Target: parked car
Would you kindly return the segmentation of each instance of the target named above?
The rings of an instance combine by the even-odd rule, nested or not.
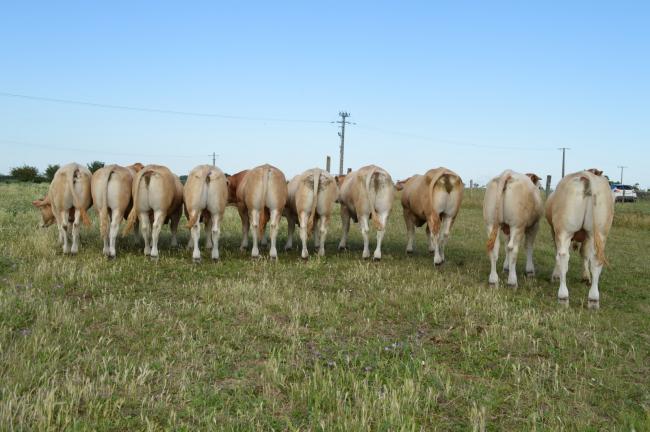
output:
[[[637,202],[637,195],[635,190],[632,186],[628,185],[616,184],[612,184],[611,186],[613,197],[615,202]]]

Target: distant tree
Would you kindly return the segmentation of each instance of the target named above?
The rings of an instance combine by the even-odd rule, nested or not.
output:
[[[87,163],[87,167],[91,173],[93,173],[99,169],[105,166],[105,163],[100,161],[94,161],[88,164]]]
[[[56,172],[60,167],[58,164],[53,164],[55,165],[49,164],[51,165],[48,165],[44,173],[44,176],[47,181],[51,182]]]
[[[24,166],[12,168],[10,173],[12,177],[19,181],[26,182],[31,182],[35,181],[39,174],[38,169],[34,167],[26,165],[22,165]]]

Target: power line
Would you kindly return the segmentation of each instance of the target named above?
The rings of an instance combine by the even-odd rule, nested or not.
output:
[[[65,147],[42,144],[11,140],[6,140],[0,139],[0,143],[10,144],[54,150],[76,152],[97,153],[114,156],[145,157],[149,157],[154,158],[158,157],[169,158],[203,158],[199,155],[185,155],[163,154],[126,153],[106,151],[102,150]]]
[[[210,113],[152,108],[100,103],[67,99],[53,98],[5,92],[0,92],[0,96],[53,103],[76,105],[110,109],[142,112],[162,114],[225,119],[236,120],[274,122],[299,123],[329,123],[328,121],[316,120],[264,117],[244,116]]]

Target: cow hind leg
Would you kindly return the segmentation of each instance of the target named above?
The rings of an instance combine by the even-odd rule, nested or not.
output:
[[[110,257],[110,224],[107,229],[105,234],[102,234],[103,248],[102,252],[104,256],[111,258]],[[104,212],[103,210],[100,210],[99,217],[100,221],[107,219],[108,219],[108,217]],[[102,222],[99,223],[102,224]]]
[[[449,216],[445,216],[442,221],[441,229],[440,248],[440,252],[443,263],[446,260],[445,255],[445,249],[449,239],[450,235],[450,231],[453,224],[454,218]]]
[[[510,230],[510,234],[504,234],[504,244],[506,245],[505,250],[505,255],[503,265],[503,272],[509,272],[510,266],[510,257],[509,255],[510,251],[508,247],[506,246],[510,244],[510,242],[512,233]]]
[[[516,269],[519,246],[522,238],[524,234],[522,229],[516,228],[511,227],[511,231],[508,244],[507,242],[507,257],[509,264],[508,285],[514,287],[518,286],[517,274]]]
[[[240,246],[240,251],[245,251],[248,247],[249,238],[250,220],[248,212],[239,209],[240,218],[242,222],[242,240]]]
[[[368,215],[363,216],[359,217],[359,223],[363,240],[363,248],[362,259],[366,259],[370,257],[369,244],[369,224]]]
[[[320,242],[321,240],[320,231],[323,225],[322,224],[322,218],[317,215],[319,214],[317,214],[314,222],[312,235],[314,240],[314,249],[316,250],[320,250]]]
[[[566,275],[568,271],[570,252],[571,237],[566,233],[561,234],[556,236],[557,253],[556,258],[556,262],[559,269],[560,286],[558,293],[558,299],[561,304],[567,306],[569,303],[569,292],[566,281]]]
[[[68,241],[68,236],[67,229],[68,225],[67,218],[68,217],[67,212],[62,212],[61,217],[64,222],[57,224],[59,232],[59,238],[62,245],[63,254],[68,254],[70,251],[70,247]]]
[[[293,247],[293,237],[294,237],[296,221],[294,216],[290,213],[287,217],[288,229],[288,233],[287,238],[284,249],[287,251],[291,250]]]
[[[155,259],[159,257],[158,243],[161,230],[164,223],[165,217],[165,213],[159,210],[154,212],[154,220],[151,233],[152,243],[150,256]]]
[[[500,238],[498,231],[492,250],[489,250],[488,253],[490,261],[491,269],[489,277],[489,285],[497,285],[499,280],[497,269],[497,263],[499,256]],[[487,225],[487,232],[488,238],[491,234],[492,230],[492,225]]]
[[[211,237],[212,251],[211,258],[215,261],[219,260],[220,257],[219,252],[219,241],[221,233],[221,218],[219,214],[214,214],[211,218],[210,230],[211,229],[209,237]],[[207,226],[206,231],[207,233]]]
[[[535,274],[535,268],[533,258],[534,244],[539,227],[539,223],[536,223],[535,225],[529,228],[526,232],[526,267],[526,272],[527,276],[533,277]]]
[[[429,253],[435,253],[435,247],[433,235],[428,225],[427,224],[426,231],[427,238],[428,244],[428,249]]]
[[[404,218],[407,230],[407,239],[406,254],[412,254],[414,250],[415,226],[411,212],[404,208]]]
[[[144,256],[150,256],[151,252],[150,240],[151,238],[151,221],[150,223],[148,212],[144,212],[139,214],[140,231],[144,241]]]
[[[276,248],[277,241],[277,237],[279,229],[279,224],[281,216],[281,211],[277,209],[273,209],[270,214],[270,247],[269,254],[271,258],[276,259],[278,258],[277,247]],[[305,238],[306,236],[306,229],[305,231]],[[302,234],[302,228],[301,231]]]
[[[320,224],[319,229],[320,237],[315,242],[318,249],[318,256],[325,256],[325,244],[328,232],[329,216],[322,216],[320,219]]]
[[[308,235],[307,228],[309,216],[306,212],[301,212],[299,216],[300,230],[300,235],[302,246],[301,254],[301,258],[306,259],[309,257],[307,242],[308,238],[307,240]]]
[[[119,228],[121,223],[123,219],[123,215],[120,210],[112,210],[112,215],[109,227],[109,233],[108,231],[109,241],[109,249],[108,258],[116,258],[116,240],[119,233]]]
[[[80,209],[75,209],[74,218],[72,225],[72,246],[70,252],[71,254],[75,255],[78,253],[79,249],[80,221],[81,223],[81,213]]]
[[[594,243],[590,235],[589,242],[589,246],[587,251],[588,255],[588,262],[590,263],[591,275],[591,286],[588,297],[588,305],[589,309],[599,309],[600,305],[599,284],[599,279],[602,271],[603,265],[598,259],[595,252]]]
[[[182,208],[179,208],[178,211],[173,214],[170,219],[171,241],[171,247],[176,248],[178,244],[177,236],[178,228],[182,212]],[[165,221],[163,217],[161,224],[161,228]]]
[[[212,250],[214,246],[213,239],[211,234],[214,221],[214,216],[210,215],[209,213],[206,217],[204,224],[205,224],[206,239],[205,240],[205,249],[210,250]]]
[[[260,215],[259,211],[255,210],[251,210],[249,215],[250,221],[250,229],[252,233],[252,239],[253,243],[251,256],[254,258],[258,258],[260,256],[258,242],[259,227],[260,219]]]
[[[350,217],[349,210],[343,204],[341,207],[342,231],[342,236],[338,248],[339,250],[343,250],[347,249],[347,244],[350,227]]]
[[[199,262],[201,259],[200,243],[201,223],[199,218],[190,229],[190,233],[193,251],[192,256],[194,262]]]
[[[377,242],[376,249],[372,258],[377,261],[382,259],[382,246],[383,240],[385,233],[385,229],[388,217],[388,212],[378,214],[380,224],[382,228],[377,230]]]
[[[590,249],[593,248],[593,242],[590,236],[582,243],[580,251],[583,262],[583,266],[582,281],[587,283],[591,283],[592,279],[590,269],[590,260],[591,258],[590,253]]]

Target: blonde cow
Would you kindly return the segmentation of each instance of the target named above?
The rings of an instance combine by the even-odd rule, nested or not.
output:
[[[284,250],[290,250],[293,245],[293,238],[296,222],[299,224],[302,247],[301,258],[306,259],[309,255],[307,244],[308,233],[313,230],[315,243],[319,256],[324,256],[327,231],[333,208],[338,194],[338,189],[335,178],[326,171],[318,168],[314,168],[306,171],[292,179],[288,185],[288,201],[284,211],[288,221],[288,238]]]
[[[560,279],[558,298],[561,304],[568,305],[569,293],[566,281],[569,259],[569,252],[572,240],[583,244],[581,250],[584,261],[584,269],[583,278],[592,281],[588,297],[588,307],[595,310],[600,306],[599,279],[603,266],[607,261],[605,255],[605,245],[613,219],[614,206],[610,187],[606,178],[602,177],[602,172],[594,169],[570,174],[562,179],[547,201],[546,208],[546,216],[550,224],[557,252],[553,279]]]
[[[406,251],[412,254],[415,232],[415,228],[427,224],[427,234],[429,241],[429,251],[434,253],[434,264],[438,265],[443,263],[445,259],[445,246],[448,241],[451,229],[460,207],[463,197],[464,187],[461,179],[455,172],[442,167],[427,171],[425,175],[416,175],[402,182],[399,187],[402,191],[401,200],[405,222],[407,229],[408,239]]]
[[[270,235],[271,244],[269,253],[271,258],[277,259],[277,250],[276,243],[280,220],[287,201],[288,190],[285,175],[278,169],[268,164],[260,166],[248,171],[241,180],[236,190],[236,200],[241,214],[247,214],[253,238],[252,257],[259,257],[258,239],[263,236],[263,216],[268,209],[269,213]],[[243,241],[248,238],[245,232]]]
[[[211,255],[213,260],[219,260],[219,241],[221,230],[221,225],[228,199],[228,182],[225,175],[219,168],[209,165],[200,165],[193,169],[189,174],[183,190],[185,209],[188,216],[188,227],[191,231],[191,241],[193,245],[193,260],[197,262],[202,258],[199,246],[200,232],[200,222],[203,217],[207,237],[206,246],[212,249]]]
[[[123,234],[127,235],[138,220],[141,233],[144,239],[144,254],[153,258],[158,258],[159,254],[158,245],[159,236],[163,225],[169,221],[172,234],[171,244],[174,248],[177,244],[176,234],[179,222],[182,214],[183,194],[183,187],[179,178],[166,167],[158,165],[146,165],[135,177],[132,184],[133,208],[129,216]]]
[[[487,249],[491,265],[491,270],[488,283],[496,285],[499,279],[496,268],[499,255],[499,230],[503,231],[505,237],[506,251],[503,270],[508,272],[508,285],[517,286],[516,262],[520,243],[525,234],[527,255],[526,268],[527,275],[534,275],[535,271],[533,260],[533,246],[539,227],[539,221],[543,212],[543,204],[539,184],[540,178],[534,174],[522,174],[507,170],[499,176],[494,178],[488,183],[484,200],[483,213],[488,235]]]
[[[370,165],[350,173],[345,176],[338,176],[337,180],[340,189],[339,198],[341,205],[341,214],[343,226],[343,234],[338,248],[346,250],[351,219],[359,223],[364,243],[364,247],[362,257],[365,259],[370,257],[369,244],[369,223],[371,219],[377,230],[377,245],[374,254],[374,260],[380,260],[382,256],[381,248],[387,221],[392,207],[394,196],[394,185],[390,174],[379,166]]]
[[[137,163],[127,167],[116,165],[104,166],[93,173],[91,187],[93,202],[99,216],[100,226],[100,234],[104,243],[103,254],[109,258],[116,258],[116,240],[121,222],[128,216],[132,203],[132,181],[135,176],[143,167],[141,163]]]
[[[33,201],[33,205],[41,210],[41,227],[46,227],[56,222],[58,230],[59,243],[62,244],[64,254],[77,254],[79,249],[79,240],[80,222],[90,226],[90,220],[86,212],[92,206],[91,187],[91,172],[85,167],[76,163],[71,163],[59,168],[55,174],[45,198]],[[68,237],[71,233],[72,245],[70,246]]]

